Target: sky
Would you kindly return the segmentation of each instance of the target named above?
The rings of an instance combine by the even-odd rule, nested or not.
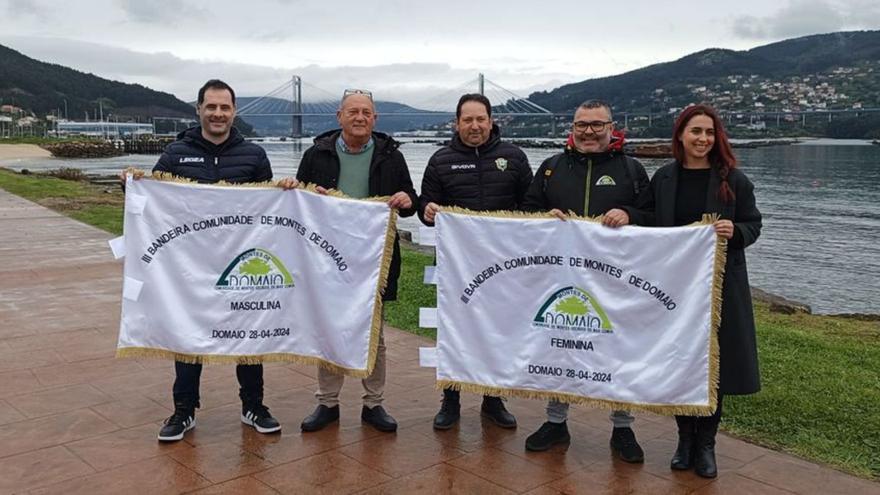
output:
[[[335,98],[346,88],[371,89],[377,99],[398,101],[422,108],[439,108],[465,91],[476,91],[476,75],[481,72],[493,83],[520,96],[591,78],[613,75],[657,63],[670,61],[707,48],[742,50],[794,37],[845,30],[880,29],[880,3],[876,0],[744,0],[725,2],[666,1],[540,1],[448,0],[441,2],[382,0],[375,2],[339,0],[215,0],[207,3],[193,0],[0,0],[0,43],[33,58],[62,65],[110,79],[142,84],[192,102],[199,86],[210,77],[224,79],[242,96],[262,96],[285,84],[295,74],[303,77],[305,101]]]

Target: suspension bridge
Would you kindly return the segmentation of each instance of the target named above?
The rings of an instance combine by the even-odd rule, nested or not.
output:
[[[552,119],[555,113],[487,79],[482,73],[477,78],[461,84],[449,90],[432,96],[426,100],[415,102],[411,105],[395,104],[377,98],[377,103],[383,120],[396,117],[436,117],[440,120],[447,120],[455,114],[455,107],[460,96],[465,93],[479,93],[487,96],[493,105],[493,117],[526,117],[542,116]],[[335,116],[340,103],[340,97],[302,80],[300,76],[295,76],[266,94],[239,107],[236,114],[246,120],[250,117],[281,117],[290,119],[293,136],[303,136],[303,119],[307,117],[329,118]]]
[[[421,101],[413,102],[409,105],[393,102],[388,99],[376,98],[376,105],[383,122],[396,119],[411,126],[449,123],[454,115],[458,98],[465,93],[479,93],[488,97],[493,106],[492,113],[494,118],[535,117],[544,122],[543,135],[556,136],[557,125],[565,126],[574,109],[563,113],[554,112],[493,82],[480,73],[477,77]],[[290,124],[283,124],[291,131],[287,135],[295,137],[304,137],[304,118],[318,119],[314,131],[335,125],[335,117],[341,97],[304,81],[300,76],[294,76],[263,96],[249,100],[238,108],[237,114],[246,120],[257,118],[269,118],[282,119]],[[777,127],[783,122],[794,122],[806,128],[807,117],[825,119],[829,122],[836,116],[858,116],[880,112],[880,108],[864,108],[860,109],[815,109],[796,111],[772,110],[719,110],[721,117],[728,122],[775,123]],[[622,127],[627,128],[632,124],[651,127],[657,120],[666,124],[674,117],[674,113],[659,111],[647,112],[615,112],[614,117]]]

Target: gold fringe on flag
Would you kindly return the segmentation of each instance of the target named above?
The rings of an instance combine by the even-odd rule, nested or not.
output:
[[[366,378],[371,374],[375,365],[384,312],[382,296],[386,289],[397,231],[398,210],[393,208],[390,215],[380,264],[380,271],[371,320],[370,336],[366,369],[347,368],[317,357],[300,355],[289,353],[271,353],[255,355],[220,355],[186,354],[163,349],[140,347],[118,348],[116,354],[116,358],[151,358],[168,359],[191,364],[257,364],[273,362],[282,362],[317,366],[337,374],[341,374],[357,378]],[[200,184],[196,181],[164,172],[154,172],[149,176],[137,168],[128,168],[125,173],[141,177],[137,180],[150,180],[186,184],[194,184],[234,188],[277,187],[282,179],[257,183],[230,183],[223,181],[210,184]],[[377,196],[361,199],[349,197],[342,192],[334,189],[319,192],[316,185],[301,182],[295,189],[340,198],[361,201],[388,203],[389,196]]]
[[[714,257],[713,284],[711,294],[712,301],[711,308],[709,367],[709,402],[711,409],[707,415],[713,414],[717,407],[718,395],[718,388],[720,380],[720,352],[718,334],[720,328],[723,297],[723,287],[727,254],[728,240],[716,234],[716,241]],[[702,220],[698,225],[711,225],[721,218],[716,212],[709,214],[704,214]]]
[[[641,411],[664,415],[676,415],[709,416],[714,412],[714,403],[708,406],[695,404],[678,404],[674,405],[662,404],[647,404],[641,403],[612,401],[559,392],[539,390],[505,388],[448,380],[437,380],[435,387],[439,389],[450,389],[484,395],[525,398],[525,399],[554,400],[565,403],[585,405],[592,407],[615,410],[622,410]]]
[[[709,339],[709,362],[708,405],[692,404],[652,404],[604,400],[561,392],[539,390],[504,388],[450,380],[437,380],[434,387],[438,389],[450,389],[486,395],[551,400],[613,410],[627,410],[642,411],[665,415],[711,416],[717,408],[720,365],[718,335],[721,319],[722,295],[727,249],[727,239],[716,235],[713,270],[711,313]],[[440,211],[457,214],[501,218],[558,218],[547,213],[531,213],[514,211],[492,212],[474,211],[457,207],[445,207]],[[689,226],[705,226],[714,224],[721,216],[716,213],[704,214],[700,222],[695,222]],[[592,217],[581,217],[569,211],[568,216],[571,220],[601,223],[604,216]]]
[[[559,219],[548,212],[531,212],[504,210],[494,211],[477,211],[455,206],[443,206],[440,210],[441,213],[450,213],[464,215],[497,218],[539,219]],[[580,216],[571,211],[566,214],[568,220],[584,221],[594,223],[601,223],[605,215],[601,215],[594,217],[584,216]]]

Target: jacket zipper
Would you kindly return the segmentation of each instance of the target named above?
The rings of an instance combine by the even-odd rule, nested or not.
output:
[[[478,172],[478,176],[479,204],[481,209],[485,208],[484,198],[484,194],[482,180],[482,168],[480,162],[480,154],[478,148],[474,148],[476,160],[475,161]]]
[[[591,185],[592,169],[592,159],[587,159],[587,169],[585,189],[584,211],[583,214],[585,216],[589,216],[589,205]]]

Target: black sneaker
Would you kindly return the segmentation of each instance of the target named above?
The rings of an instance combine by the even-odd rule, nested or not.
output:
[[[489,419],[497,425],[503,428],[516,428],[517,424],[515,417],[511,413],[507,411],[501,398],[500,397],[484,396],[481,408],[481,415]]]
[[[171,442],[183,439],[185,432],[194,428],[195,426],[194,408],[176,407],[174,412],[165,422],[158,435],[158,440],[164,442]]]
[[[568,431],[566,422],[556,423],[547,421],[538,430],[527,438],[525,444],[526,449],[530,451],[545,451],[557,444],[570,443],[570,435]]]
[[[629,463],[642,463],[644,460],[644,452],[636,440],[633,430],[628,427],[622,427],[620,428],[614,427],[610,441],[610,446],[620,459]]]
[[[453,427],[460,419],[460,402],[458,396],[451,397],[446,394],[444,395],[439,412],[435,416],[433,422],[433,428],[437,430],[447,430]]]
[[[273,433],[281,430],[281,426],[279,422],[271,416],[267,407],[261,403],[249,405],[243,405],[241,416],[242,423],[253,427],[260,433]]]

